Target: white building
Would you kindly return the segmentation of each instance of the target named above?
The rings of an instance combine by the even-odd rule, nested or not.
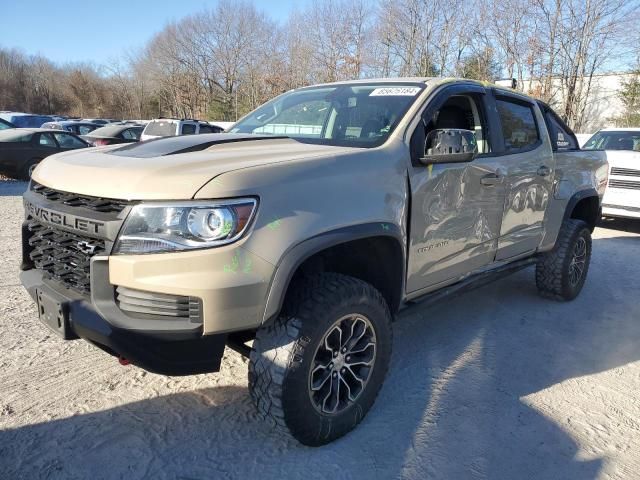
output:
[[[591,91],[587,103],[585,114],[584,126],[579,133],[584,134],[593,133],[602,128],[616,126],[613,118],[618,116],[622,113],[623,106],[619,95],[623,85],[622,84],[623,80],[630,79],[633,74],[629,73],[611,73],[594,75],[592,79]],[[557,87],[554,102],[555,106],[563,104],[563,93],[559,79],[553,82]],[[520,88],[529,93],[533,91],[537,81],[525,80]],[[496,81],[497,85],[511,87],[511,79]]]

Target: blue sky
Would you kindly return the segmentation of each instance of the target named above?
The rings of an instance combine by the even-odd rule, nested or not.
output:
[[[41,54],[58,63],[88,61],[100,64],[121,56],[128,51],[134,51],[141,46],[167,23],[215,5],[216,0],[90,0],[82,2],[53,2],[45,0],[0,0],[0,46],[6,48],[18,48],[29,54]],[[254,0],[255,5],[276,21],[285,21],[291,9],[303,7],[310,0],[276,0],[266,1]]]

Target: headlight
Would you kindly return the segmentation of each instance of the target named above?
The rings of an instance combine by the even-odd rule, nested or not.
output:
[[[230,243],[240,238],[249,224],[255,212],[257,201],[251,198],[237,200],[178,202],[167,204],[141,203],[133,207],[126,220],[115,246],[113,254],[136,254],[178,251],[219,246]]]

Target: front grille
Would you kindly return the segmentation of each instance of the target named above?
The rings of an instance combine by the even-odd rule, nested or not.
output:
[[[611,171],[611,175],[622,176],[635,176],[640,177],[640,170],[622,168],[612,167]]]
[[[106,248],[104,241],[65,231],[42,224],[30,218],[27,223],[29,252],[29,257],[37,269],[44,271],[46,276],[60,282],[66,287],[86,295],[90,294],[90,260],[95,255],[99,255],[105,252]]]
[[[610,179],[608,184],[610,188],[631,189],[640,189],[640,181],[634,181],[615,179]]]
[[[135,316],[139,314],[181,318],[189,318],[198,322],[201,317],[201,303],[199,299],[195,297],[184,296],[141,291],[120,286],[116,287],[116,301],[120,309]]]
[[[31,190],[48,200],[70,206],[75,207],[82,207],[91,210],[104,213],[119,213],[127,206],[127,202],[117,200],[86,196],[55,190],[33,182]]]

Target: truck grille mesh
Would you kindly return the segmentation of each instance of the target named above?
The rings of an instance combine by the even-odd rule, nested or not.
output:
[[[640,190],[640,181],[634,181],[614,179],[610,179],[608,184],[610,188],[631,189],[636,189]]]
[[[29,233],[28,244],[30,249],[29,257],[37,269],[44,271],[47,276],[62,283],[66,287],[86,295],[90,294],[90,261],[93,256],[104,253],[106,249],[104,240],[100,240],[57,229],[30,219],[27,224],[27,229]]]
[[[47,200],[75,207],[82,207],[91,210],[104,213],[119,213],[127,206],[126,202],[115,200],[96,197],[85,196],[56,190],[46,187],[33,181],[31,189],[32,191],[41,195]]]

